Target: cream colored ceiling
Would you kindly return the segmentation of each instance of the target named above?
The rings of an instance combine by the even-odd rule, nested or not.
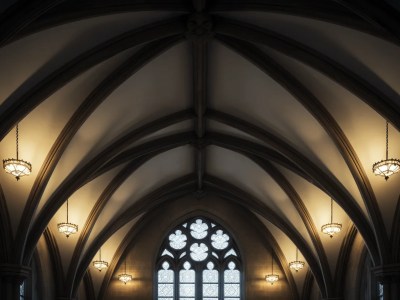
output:
[[[207,107],[238,117],[278,136],[325,171],[334,175],[356,201],[365,218],[371,222],[361,195],[345,161],[329,135],[308,110],[292,95],[263,71],[219,42],[213,40],[208,47]],[[193,73],[191,47],[187,41],[183,41],[160,55],[131,76],[105,99],[79,128],[63,153],[41,198],[35,213],[35,219],[52,196],[66,180],[86,163],[126,133],[161,117],[193,107]],[[101,42],[128,30],[178,15],[177,13],[135,12],[91,18],[65,24],[30,35],[0,48],[0,103],[16,99],[68,61]],[[400,89],[399,46],[362,32],[321,21],[275,13],[227,13],[223,16],[248,22],[284,34],[321,52],[350,69],[392,99],[398,102]],[[359,158],[375,193],[388,233],[390,230],[399,193],[400,174],[386,181],[371,174],[371,165],[384,157],[384,118],[346,89],[324,75],[296,60],[267,47],[262,47],[264,51],[287,69],[314,94],[334,118],[347,137]],[[88,95],[107,75],[132,54],[140,50],[140,46],[123,52],[95,66],[64,85],[27,115],[20,123],[20,157],[33,163],[33,174],[18,181],[1,171],[0,180],[6,199],[14,235],[18,227],[23,209],[38,172],[57,137],[72,115]],[[314,255],[318,252],[299,214],[286,193],[273,178],[255,163],[240,153],[210,145],[206,152],[206,172],[238,187],[258,199],[299,232]],[[139,167],[118,187],[102,210],[84,248],[83,255],[106,226],[144,196],[175,179],[195,172],[193,146],[185,145],[158,154]],[[284,167],[274,163],[300,196],[317,229],[329,221],[329,195],[318,187]],[[70,196],[70,219],[82,228],[95,204],[106,187],[126,164],[125,163],[88,182]],[[78,236],[71,236],[68,240],[56,233],[56,224],[64,220],[65,210],[64,204],[51,219],[48,226],[55,236],[61,255],[64,271],[67,272]],[[127,149],[173,134],[193,131],[193,122],[183,121],[134,141]],[[257,215],[276,239],[288,262],[294,259],[295,247],[291,239],[263,216]],[[330,272],[334,275],[336,262],[344,234],[333,239],[319,234],[329,262]],[[136,218],[114,234],[103,246],[103,256],[111,260],[118,246],[138,219]],[[207,121],[207,130],[233,135],[269,147],[266,143],[234,128],[215,121]],[[3,158],[14,157],[14,129],[0,142],[0,152]],[[398,157],[400,145],[399,131],[390,127],[390,154]],[[351,218],[335,203],[335,221],[343,223],[344,232],[352,225]],[[105,275],[91,271],[97,292]],[[300,293],[304,279],[305,272],[293,275]],[[0,113],[7,108],[3,103]],[[0,7],[9,5],[6,0]]]

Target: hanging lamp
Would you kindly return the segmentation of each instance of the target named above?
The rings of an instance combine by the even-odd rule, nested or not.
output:
[[[331,214],[330,223],[326,224],[321,227],[321,230],[323,233],[329,235],[331,239],[332,238],[334,234],[338,234],[341,230],[342,226],[342,224],[333,222],[333,200],[331,197]]]
[[[305,264],[305,262],[303,261],[299,261],[298,258],[298,248],[296,248],[296,257],[295,261],[290,262],[289,264],[289,268],[295,270],[297,272],[301,269],[303,269]]]
[[[26,176],[30,174],[32,170],[32,167],[30,163],[26,161],[19,159],[19,128],[17,123],[16,128],[16,160],[15,158],[7,159],[3,160],[3,167],[6,172],[16,177],[17,182],[21,177]]]
[[[374,174],[377,175],[382,176],[387,180],[392,175],[400,171],[400,160],[391,158],[390,160],[388,157],[388,123],[386,120],[386,159],[380,161],[373,164],[372,169]]]
[[[271,253],[271,274],[266,275],[265,280],[271,284],[272,285],[279,280],[279,275],[275,274],[274,275],[273,268],[273,257]]]
[[[60,223],[57,224],[59,232],[65,234],[67,238],[72,234],[74,234],[78,232],[78,225],[71,223],[69,223],[69,213],[68,198],[66,202],[67,208],[67,218],[66,222]]]
[[[108,262],[102,260],[101,255],[101,247],[99,250],[99,260],[94,260],[93,262],[93,266],[101,272],[103,268],[104,269],[108,267]]]
[[[127,274],[126,269],[126,260],[125,258],[124,265],[124,273],[119,275],[118,274],[118,279],[124,283],[126,285],[127,282],[132,281],[133,277],[131,276],[133,275]]]

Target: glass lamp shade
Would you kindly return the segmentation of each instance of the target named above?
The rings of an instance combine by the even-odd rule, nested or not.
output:
[[[272,285],[279,280],[279,275],[275,274],[268,274],[267,276],[266,274],[265,280],[271,284]]]
[[[70,223],[66,222],[68,223],[61,223],[57,224],[59,232],[65,234],[67,238],[72,234],[74,234],[78,232],[78,225]]]
[[[101,272],[103,268],[104,269],[108,267],[108,262],[100,260],[95,260],[97,261],[93,261],[93,266]]]
[[[303,269],[305,264],[303,261],[301,261],[295,260],[297,261],[293,261],[289,263],[289,268],[295,270],[297,272],[301,269]]]
[[[3,167],[7,173],[12,174],[18,181],[21,177],[26,176],[30,174],[32,170],[32,167],[30,163],[19,159],[5,159],[7,160],[3,160]]]
[[[125,285],[128,282],[133,280],[132,275],[124,273],[125,274],[122,274],[118,275],[118,279],[124,283]]]
[[[321,231],[325,234],[329,235],[332,238],[334,234],[336,234],[340,232],[342,227],[342,225],[338,223],[329,223],[327,224],[326,224],[321,227]]]
[[[386,180],[392,175],[400,171],[400,160],[396,159],[386,159],[373,164],[372,170],[375,175],[383,176]]]

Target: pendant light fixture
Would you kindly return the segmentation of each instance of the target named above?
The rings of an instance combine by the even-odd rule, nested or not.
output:
[[[15,176],[16,180],[18,181],[21,177],[26,176],[30,174],[32,170],[32,167],[30,163],[26,161],[19,159],[19,132],[18,123],[16,126],[16,160],[15,158],[7,159],[3,160],[3,167],[7,173],[11,174],[11,175]]]
[[[390,160],[388,157],[388,123],[386,120],[386,159],[380,161],[373,164],[372,169],[374,174],[377,175],[382,176],[387,180],[392,175],[400,171],[400,160],[391,158]]]
[[[74,234],[78,232],[78,225],[71,223],[69,223],[69,213],[68,198],[66,202],[67,208],[67,218],[66,222],[60,223],[57,224],[59,232],[65,234],[67,238],[72,234]]]
[[[298,248],[296,248],[296,257],[295,261],[290,262],[289,264],[289,268],[295,270],[297,272],[301,269],[303,269],[305,264],[305,262],[303,261],[299,261],[298,258]]]
[[[326,224],[321,227],[321,230],[323,233],[329,235],[331,239],[335,233],[336,234],[340,232],[342,227],[342,224],[333,222],[333,200],[331,197],[331,214],[330,223]]]
[[[279,280],[279,275],[275,274],[274,275],[273,268],[273,257],[271,253],[271,274],[266,275],[265,280],[271,284],[272,285]]]
[[[101,247],[99,250],[99,260],[94,260],[93,262],[93,266],[101,272],[103,268],[104,269],[108,267],[108,262],[102,260],[101,255]]]
[[[133,277],[131,276],[133,275],[127,274],[126,269],[126,260],[125,258],[124,265],[124,273],[119,275],[118,274],[118,279],[124,283],[126,285],[127,282],[132,281]]]

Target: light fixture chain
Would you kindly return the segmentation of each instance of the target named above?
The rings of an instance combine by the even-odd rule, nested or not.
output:
[[[273,256],[271,252],[271,262],[272,270],[272,274],[274,274],[273,271]]]
[[[67,223],[69,223],[69,218],[68,217],[69,213],[69,209],[68,200],[67,198]]]
[[[388,121],[386,121],[386,160],[388,160]]]
[[[296,261],[298,261],[298,248],[296,248]]]
[[[19,158],[19,128],[17,123],[16,128],[16,151],[17,161]]]
[[[101,261],[102,260],[101,257],[101,247],[99,250],[99,260]]]
[[[124,268],[124,272],[126,275],[126,259],[125,257]]]

